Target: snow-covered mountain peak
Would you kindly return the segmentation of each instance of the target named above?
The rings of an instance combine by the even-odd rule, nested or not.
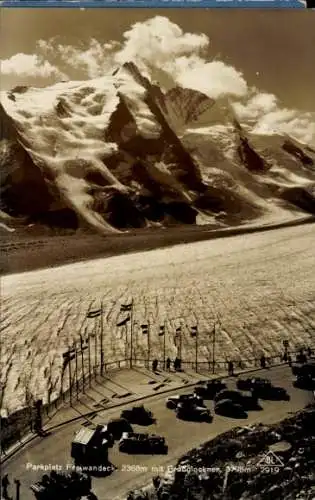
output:
[[[166,91],[142,75],[135,63],[127,62],[110,74],[88,81],[73,81],[61,82],[46,88],[18,87],[2,94],[1,119],[3,123],[3,146],[0,158],[2,174],[2,210],[13,216],[23,216],[28,220],[53,221],[63,227],[69,219],[74,227],[87,226],[102,233],[116,232],[124,228],[149,226],[153,224],[195,223],[200,219],[215,223],[217,213],[226,213],[226,224],[253,219],[274,208],[264,200],[281,195],[281,181],[277,172],[278,192],[274,187],[274,179],[269,184],[252,176],[262,172],[272,177],[272,165],[296,171],[297,176],[303,176],[303,189],[314,184],[314,152],[286,137],[275,144],[271,137],[255,137],[236,121],[228,102],[223,100],[215,101],[199,91],[178,87]],[[222,184],[214,193],[212,187]],[[292,211],[291,205],[283,210]]]

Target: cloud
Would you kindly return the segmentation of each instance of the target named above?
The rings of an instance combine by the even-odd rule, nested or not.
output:
[[[240,119],[251,120],[258,118],[264,114],[272,112],[276,110],[278,106],[277,99],[275,95],[267,93],[260,93],[256,90],[253,96],[248,98],[244,103],[240,102],[234,102],[233,106],[237,114]]]
[[[172,74],[175,81],[180,85],[200,91],[215,99],[225,96],[235,96],[239,97],[245,95],[247,91],[247,84],[241,73],[234,68],[220,61],[206,62],[198,57],[182,57],[170,63],[164,68]]]
[[[58,68],[40,56],[35,54],[30,54],[21,53],[13,55],[10,59],[1,60],[1,74],[4,76],[8,76],[35,77],[47,78],[54,77],[63,77],[64,75],[60,72]]]
[[[132,61],[138,66],[142,73],[150,78],[152,69],[164,70],[174,83],[201,91],[214,98],[226,95],[241,97],[247,92],[247,85],[241,73],[234,68],[220,61],[207,61],[204,56],[210,44],[209,38],[204,34],[185,33],[180,27],[165,17],[156,16],[144,22],[137,22],[128,30],[124,33],[122,42],[113,41],[103,44],[93,38],[84,46],[61,45],[54,39],[47,41],[40,40],[37,45],[40,52],[47,58],[66,65],[68,73],[72,70],[80,70],[89,78],[99,77],[105,74],[118,65]]]
[[[253,132],[259,134],[263,134],[284,133],[290,135],[303,142],[306,143],[315,145],[315,113],[302,113],[294,110],[282,109],[279,108],[259,117],[253,129]]]
[[[249,96],[241,102],[234,102],[233,107],[239,119],[244,122],[251,124],[253,133],[270,135],[275,133],[284,134],[288,134],[305,143],[315,143],[315,114],[284,108],[281,107],[276,96],[272,94],[259,92],[257,89],[252,89],[251,97]]]
[[[37,44],[38,48],[46,57],[50,58],[59,59],[59,64],[61,63],[67,66],[69,70],[80,70],[89,78],[97,78],[107,73],[113,66],[113,59],[114,51],[119,47],[119,43],[114,41],[103,44],[92,37],[87,47],[78,47],[69,45],[57,44],[53,38],[49,41],[39,40]]]
[[[315,143],[315,120],[313,114],[283,108],[275,95],[260,91],[255,88],[249,88],[242,74],[238,69],[219,60],[209,60],[207,54],[212,41],[204,34],[197,34],[183,31],[178,25],[170,21],[167,17],[155,16],[143,22],[134,23],[123,35],[121,42],[113,41],[102,43],[93,38],[76,46],[59,43],[61,39],[40,40],[37,44],[38,55],[18,54],[2,62],[2,75],[12,74],[25,76],[64,79],[66,72],[71,79],[101,77],[125,62],[133,61],[139,68],[142,73],[149,77],[154,73],[154,80],[158,75],[158,70],[164,72],[173,83],[200,91],[215,99],[228,96],[240,121],[255,132],[267,134],[275,133],[287,133],[304,142]]]
[[[153,63],[158,66],[160,66],[176,57],[187,54],[193,54],[198,53],[207,47],[209,43],[208,37],[203,34],[184,33],[180,27],[165,17],[157,16],[141,23],[136,23],[127,31],[123,34],[124,42],[121,49],[116,57],[117,62],[121,63],[130,61],[131,60],[139,64],[143,63],[151,65]]]
[[[142,23],[136,23],[123,35],[124,41],[122,48],[115,56],[115,61],[119,63],[134,61],[142,71],[149,72],[151,67],[166,71],[175,83],[201,91],[213,98],[229,95],[242,96],[247,92],[247,85],[241,73],[234,68],[220,61],[207,61],[203,56],[210,43],[209,38],[204,34],[184,33],[180,27],[165,17],[157,16]]]

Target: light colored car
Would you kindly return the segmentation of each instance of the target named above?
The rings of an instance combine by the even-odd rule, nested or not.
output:
[[[190,393],[192,394],[175,395],[168,398],[167,397],[166,403],[166,407],[170,409],[176,409],[179,403],[182,403],[189,400],[190,402],[198,405],[204,407],[204,403],[202,397],[194,393]]]

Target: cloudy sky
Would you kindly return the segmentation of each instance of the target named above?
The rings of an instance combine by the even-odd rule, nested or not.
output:
[[[315,112],[315,69],[314,58],[315,36],[313,12],[303,10],[266,10],[132,9],[2,9],[1,58],[2,90],[20,84],[43,86],[65,79],[82,79],[98,77],[125,61],[133,60],[144,73],[168,85],[175,83],[200,90],[215,98],[227,95],[234,99],[236,109],[241,117],[248,119],[258,119],[261,131],[272,123],[290,123],[287,133],[293,125],[301,132],[306,126],[308,136],[315,136],[315,121],[309,112]]]

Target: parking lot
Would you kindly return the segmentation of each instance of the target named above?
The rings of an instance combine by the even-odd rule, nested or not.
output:
[[[117,444],[110,450],[109,459],[116,469],[110,476],[93,478],[93,489],[99,500],[110,500],[121,498],[128,490],[150,482],[152,476],[166,471],[168,467],[174,466],[178,458],[189,450],[236,426],[247,425],[260,422],[267,423],[273,423],[300,409],[313,400],[313,393],[293,388],[292,383],[292,374],[289,367],[277,367],[257,373],[259,376],[268,378],[276,385],[286,388],[290,396],[290,401],[261,401],[263,409],[259,411],[249,411],[247,419],[236,419],[215,415],[212,423],[183,421],[177,419],[174,411],[166,408],[165,401],[169,395],[191,392],[188,388],[177,390],[167,395],[158,394],[144,400],[145,407],[151,410],[157,420],[155,424],[148,427],[134,425],[134,431],[155,433],[165,437],[169,448],[168,455],[130,455],[119,452]],[[80,427],[80,423],[74,422],[56,430],[52,435],[45,438],[39,438],[34,441],[5,464],[2,472],[7,472],[11,478],[19,478],[22,484],[21,495],[22,500],[30,500],[34,498],[32,493],[29,489],[30,484],[40,478],[44,471],[38,468],[42,466],[58,466],[64,470],[71,468],[70,447],[73,434]],[[108,410],[98,413],[92,424],[105,423],[111,418],[119,417],[122,410],[133,405],[127,404],[117,409]],[[230,388],[235,387],[235,379],[231,378],[226,380]],[[206,405],[213,411],[213,401],[205,401]]]

